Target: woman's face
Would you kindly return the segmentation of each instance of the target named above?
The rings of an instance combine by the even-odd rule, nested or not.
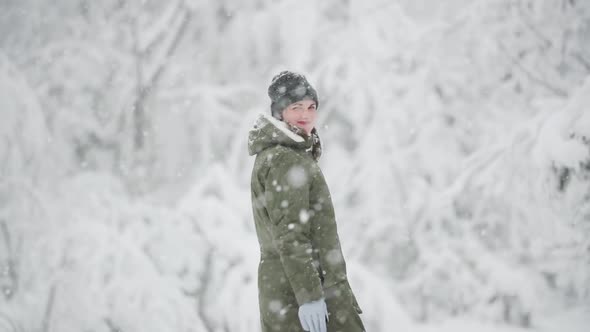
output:
[[[305,99],[291,104],[284,109],[282,115],[284,121],[290,124],[298,127],[302,129],[309,135],[315,126],[317,113],[316,112],[316,104],[314,100]]]

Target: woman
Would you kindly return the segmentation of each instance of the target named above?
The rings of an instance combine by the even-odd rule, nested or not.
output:
[[[347,279],[346,266],[339,241],[335,216],[330,194],[326,182],[317,162],[321,154],[321,143],[315,126],[318,104],[317,92],[301,74],[284,71],[274,77],[268,89],[268,94],[271,100],[271,115],[260,115],[249,134],[249,155],[256,155],[251,181],[251,193],[254,219],[261,252],[261,258],[258,270],[259,301],[262,331],[300,332],[304,330],[314,332],[363,332],[364,327],[359,314],[362,313]]]

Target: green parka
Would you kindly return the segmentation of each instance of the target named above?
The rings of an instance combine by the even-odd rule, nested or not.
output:
[[[256,156],[251,178],[251,194],[254,220],[261,253],[258,275],[259,301],[262,331],[303,332],[298,317],[298,307],[304,303],[325,298],[329,314],[328,332],[361,332],[365,330],[359,315],[362,311],[359,306],[347,279],[346,267],[339,240],[332,200],[324,177],[312,153],[313,138],[305,135],[298,135],[290,129],[286,122],[261,114],[249,133],[249,154]]]

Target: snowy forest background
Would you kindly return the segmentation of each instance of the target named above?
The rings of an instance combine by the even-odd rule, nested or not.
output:
[[[320,101],[318,129],[325,149],[320,164],[330,186],[350,276],[368,331],[587,331],[590,324],[590,0],[323,0],[176,0],[166,1],[144,0],[0,0],[0,331],[164,332],[169,331],[258,331],[256,276],[259,252],[253,226],[249,183],[253,160],[247,153],[247,133],[258,113],[270,112],[266,89],[273,75],[286,68],[304,73],[319,92]]]

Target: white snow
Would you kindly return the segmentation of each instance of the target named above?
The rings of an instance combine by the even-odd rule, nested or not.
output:
[[[302,166],[292,166],[288,171],[287,176],[287,180],[289,184],[295,188],[299,188],[306,184],[308,180],[307,178],[307,174]]]
[[[303,141],[270,115],[267,88],[273,76],[284,69],[303,73],[319,92],[318,127],[324,151],[318,165],[328,183],[342,248],[325,254],[330,262],[346,261],[348,275],[368,331],[587,332],[590,325],[590,267],[588,263],[590,200],[590,33],[590,1],[453,0],[448,2],[359,0],[295,1],[245,0],[173,2],[7,1],[0,18],[0,156],[0,331],[222,331],[243,332],[260,330],[257,287],[260,252],[251,206],[264,207],[266,196],[250,197],[253,160],[248,154],[248,131],[270,122],[266,132]],[[326,201],[297,210],[288,227],[293,229],[301,223],[317,227],[314,216],[326,212]],[[272,182],[272,191],[313,185],[302,167],[292,167],[283,183]],[[269,309],[284,313],[283,303],[271,302]],[[136,146],[136,133],[143,133],[144,147]],[[283,210],[293,206],[287,198],[279,203]],[[154,79],[150,92],[144,89]]]

